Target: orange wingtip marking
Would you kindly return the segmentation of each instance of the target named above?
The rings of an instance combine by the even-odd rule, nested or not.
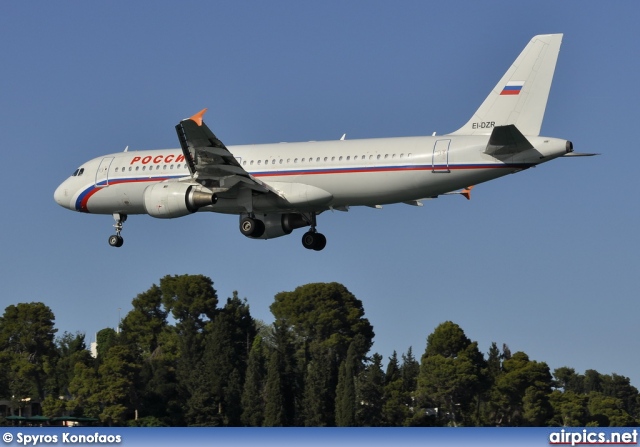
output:
[[[204,114],[206,113],[208,109],[206,108],[202,109],[202,110],[191,117],[189,118],[193,121],[199,126],[202,126],[203,118]]]
[[[471,192],[471,191],[474,187],[475,186],[471,186],[466,188],[460,193],[468,200],[470,200]]]

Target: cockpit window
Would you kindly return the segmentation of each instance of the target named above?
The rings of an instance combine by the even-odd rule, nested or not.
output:
[[[81,176],[84,172],[84,168],[80,168],[76,170],[72,175],[73,176]]]

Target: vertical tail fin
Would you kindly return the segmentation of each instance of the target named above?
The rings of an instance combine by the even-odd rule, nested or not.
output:
[[[534,36],[531,40],[469,121],[463,127],[452,133],[460,135],[490,135],[494,127],[513,124],[525,135],[535,136],[539,135],[563,34],[550,34]]]

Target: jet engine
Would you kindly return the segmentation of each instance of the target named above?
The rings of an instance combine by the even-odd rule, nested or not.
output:
[[[144,191],[144,206],[147,213],[152,216],[158,218],[173,218],[185,216],[193,213],[205,206],[211,205],[216,203],[217,199],[216,195],[199,185],[195,185],[173,182],[166,182],[164,183],[156,183],[147,187]]]
[[[257,216],[253,218],[246,215],[240,215],[240,230],[246,236],[255,239],[270,239],[290,234],[295,229],[311,225],[300,214],[294,213],[277,214],[266,214]]]

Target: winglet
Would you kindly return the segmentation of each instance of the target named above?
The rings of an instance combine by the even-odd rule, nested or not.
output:
[[[471,190],[475,187],[473,186],[469,186],[461,191],[460,194],[464,196],[467,200],[470,200],[471,196]]]
[[[206,113],[208,109],[206,107],[199,112],[195,114],[191,117],[189,119],[195,122],[198,126],[202,126],[203,121],[203,117],[205,113]]]

